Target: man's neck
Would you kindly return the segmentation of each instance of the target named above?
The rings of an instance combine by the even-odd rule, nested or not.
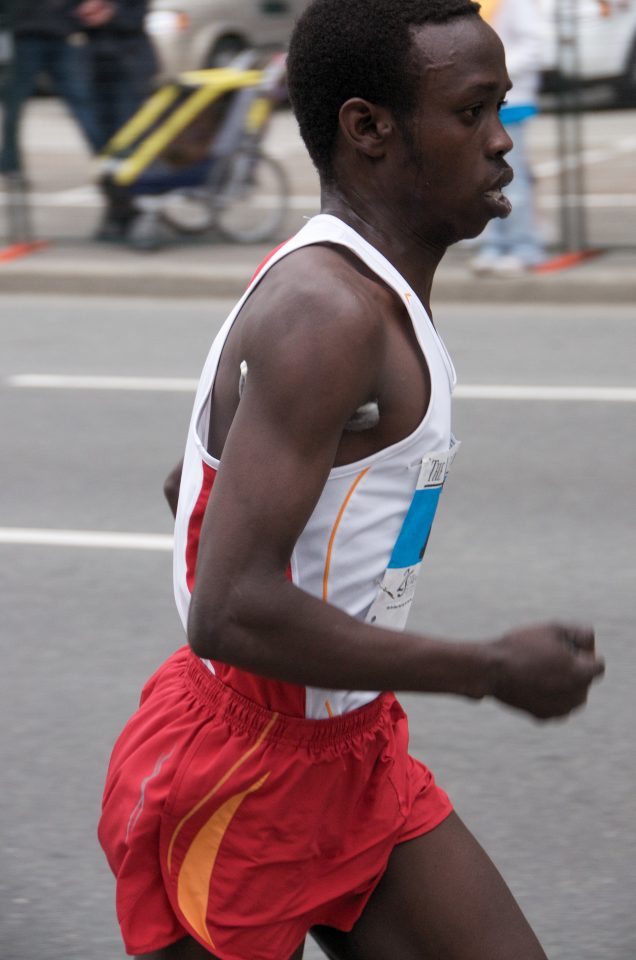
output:
[[[321,212],[337,217],[351,227],[384,256],[405,279],[430,313],[430,303],[431,289],[435,272],[447,248],[429,243],[426,238],[418,236],[393,210],[387,208],[381,199],[370,204],[361,196],[355,194],[344,197],[338,188],[330,185],[323,185],[321,191]]]

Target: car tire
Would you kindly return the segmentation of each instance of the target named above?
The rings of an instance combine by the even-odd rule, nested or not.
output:
[[[226,67],[242,52],[246,49],[246,43],[240,36],[226,36],[220,38],[213,46],[205,60],[204,67],[209,68],[222,68]]]

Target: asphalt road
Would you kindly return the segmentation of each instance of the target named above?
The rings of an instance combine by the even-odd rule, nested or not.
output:
[[[462,386],[489,385],[485,400],[457,396],[454,431],[463,440],[431,542],[411,625],[455,637],[483,638],[514,624],[553,616],[594,623],[608,669],[584,712],[566,722],[542,727],[490,703],[475,704],[444,697],[403,697],[411,714],[412,750],[431,765],[465,819],[498,863],[553,960],[632,960],[636,954],[636,872],[634,723],[636,601],[633,523],[636,328],[631,307],[508,306],[465,308],[444,305],[436,319],[454,357]],[[4,444],[0,490],[0,596],[3,610],[1,792],[0,960],[118,960],[122,955],[114,913],[112,881],[94,836],[108,753],[147,676],[183,639],[172,601],[169,551],[118,548],[42,545],[43,529],[169,534],[171,522],[161,494],[162,479],[181,451],[192,396],[187,391],[99,390],[18,386],[13,377],[24,374],[195,377],[228,303],[15,296],[0,300],[0,429]],[[578,400],[497,399],[493,385],[583,387]],[[599,401],[598,387],[631,388],[632,392]],[[35,544],[25,543],[25,528],[34,532]],[[311,946],[305,960],[320,956]]]

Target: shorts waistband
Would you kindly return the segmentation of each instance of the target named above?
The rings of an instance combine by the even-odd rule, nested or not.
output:
[[[377,727],[386,708],[394,696],[390,693],[382,693],[371,702],[346,714],[327,719],[311,719],[276,713],[238,693],[217,677],[200,658],[190,651],[185,665],[185,680],[192,693],[209,708],[213,715],[224,720],[231,726],[243,732],[271,741],[286,742],[316,750],[346,744]]]

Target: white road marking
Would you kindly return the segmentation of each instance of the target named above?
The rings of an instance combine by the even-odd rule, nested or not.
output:
[[[104,204],[99,195],[90,188],[78,188],[71,190],[59,191],[48,193],[34,193],[30,195],[30,204],[40,207],[101,208]],[[597,208],[619,208],[636,206],[636,194],[601,193],[580,195],[571,193],[567,198],[569,204],[584,202],[587,206]],[[290,209],[296,211],[318,211],[320,207],[320,198],[318,194],[297,194],[289,198],[288,203]],[[542,207],[550,209],[561,205],[562,199],[560,194],[538,194],[538,204]],[[262,209],[271,209],[279,203],[278,198],[267,194],[253,200],[253,206]],[[540,178],[555,176],[560,168],[551,161],[546,161],[536,175]],[[0,203],[7,201],[7,195],[0,192]],[[569,160],[566,167],[571,168],[577,164]]]
[[[578,154],[572,154],[564,158],[554,157],[533,162],[533,175],[539,179],[552,177],[564,170],[569,170],[582,166],[604,163],[614,158],[636,152],[636,136],[627,136],[607,145],[586,148]],[[54,191],[30,191],[25,195],[31,204],[49,207],[100,207],[104,204],[102,194],[96,185],[90,183],[71,188]],[[576,198],[578,202],[584,201],[592,207],[620,207],[636,205],[636,196],[632,194],[593,194]],[[295,194],[289,197],[289,206],[295,210],[318,210],[320,205],[318,192],[308,195]],[[264,195],[254,200],[254,204],[269,209],[280,201],[272,195]],[[550,195],[539,199],[545,206],[558,205],[560,201],[559,195]],[[14,195],[0,191],[0,202],[10,202]],[[576,199],[569,197],[570,202]]]
[[[58,207],[62,206],[75,207],[101,207],[103,203],[103,198],[98,188],[89,185],[53,191],[28,191],[22,194],[17,194],[6,192],[0,192],[0,201],[7,204],[17,203],[23,200],[32,205],[43,207]]]
[[[549,400],[583,402],[636,402],[636,388],[627,386],[527,385],[459,384],[453,396],[457,399],[511,400]],[[113,376],[33,374],[21,374],[8,377],[5,382],[9,387],[36,389],[61,389],[165,392],[180,392],[195,393],[198,380],[191,378]]]
[[[568,194],[566,200],[569,205],[583,203],[592,208],[620,208],[636,206],[636,193],[587,193],[583,194]],[[289,205],[292,210],[318,210],[320,205],[320,198],[316,195],[297,195],[290,198]],[[548,209],[560,207],[563,201],[562,195],[558,193],[543,194],[540,190],[537,199],[539,206]],[[543,171],[538,174],[540,178],[554,175],[559,172],[559,168],[546,164]],[[263,197],[258,200],[256,205],[263,207],[270,207],[274,205],[274,198]],[[569,169],[577,164],[570,162],[566,165]]]
[[[636,402],[636,388],[628,387],[559,386],[545,385],[458,385],[453,396],[459,399],[516,400],[607,402]]]
[[[8,377],[6,382],[9,386],[19,388],[130,391],[169,392],[195,392],[198,380],[189,378],[121,376],[65,375],[43,374],[22,374]]]
[[[100,210],[104,203],[98,195],[94,195],[88,187],[86,190],[61,190],[54,193],[34,193],[30,195],[30,201],[34,206],[45,207],[88,207]],[[587,193],[583,194],[568,194],[567,198],[568,204],[581,203],[594,208],[632,207],[636,206],[636,193]],[[320,210],[320,198],[318,194],[308,193],[289,197],[288,204],[290,210]],[[562,202],[561,194],[557,193],[542,194],[540,191],[537,200],[539,206],[549,209],[560,206]],[[278,205],[278,197],[264,195],[252,200],[252,206],[262,210],[269,210]],[[554,176],[560,171],[550,160],[544,166],[543,171],[538,174],[539,178]],[[0,203],[6,201],[7,195],[0,192]],[[577,166],[574,162],[568,162],[567,167]]]
[[[565,200],[567,206],[572,206],[582,204],[589,208],[623,208],[636,206],[636,194],[569,194],[564,197],[559,194],[538,195],[537,204],[544,209],[559,208]]]
[[[22,528],[0,527],[0,544],[89,548],[127,550],[171,551],[173,547],[173,536],[161,534],[69,530],[42,528]]]
[[[0,527],[0,544],[105,549],[155,551],[170,551],[173,547],[173,536],[164,534],[116,532]],[[489,385],[471,385],[457,385],[454,396],[458,399],[489,400],[514,400],[618,402],[636,402],[636,388],[624,387]],[[51,388],[168,391],[194,391],[197,380],[184,378],[67,376],[37,375],[22,375],[9,378],[10,386],[33,388]]]
[[[636,151],[636,137],[631,136],[622,138],[609,146],[584,149],[578,154],[572,154],[565,157],[563,161],[559,158],[536,162],[532,164],[533,174],[539,178],[553,176],[564,170],[569,170],[581,166],[588,166],[593,164],[604,163],[613,158],[631,153]]]

